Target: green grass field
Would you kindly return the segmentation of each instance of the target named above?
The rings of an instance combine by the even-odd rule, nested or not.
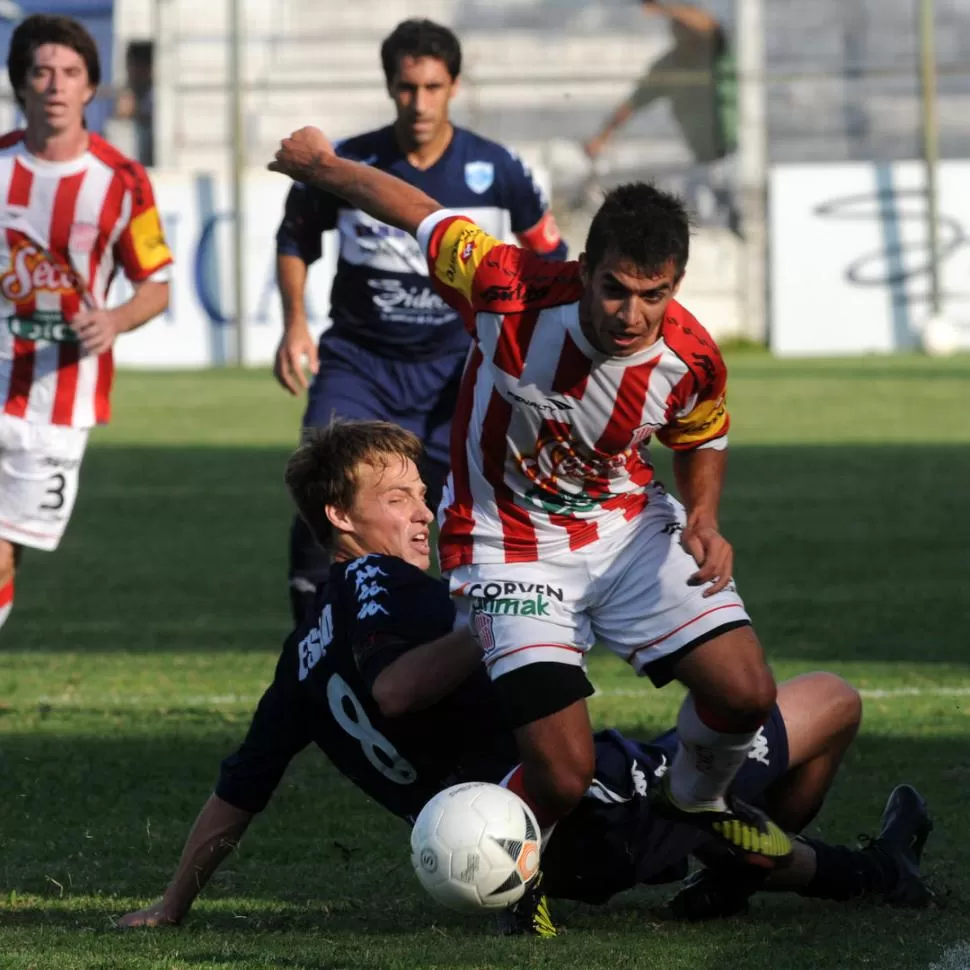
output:
[[[273,802],[181,928],[120,932],[112,921],[160,894],[196,812],[210,791],[219,761],[241,738],[287,629],[285,550],[290,511],[280,478],[284,459],[297,436],[300,408],[263,373],[121,374],[113,426],[95,433],[73,522],[58,553],[29,555],[22,566],[14,615],[0,635],[0,968],[520,968],[801,968],[970,966],[970,876],[970,657],[967,653],[970,447],[970,358],[934,362],[917,358],[779,364],[760,354],[732,357],[733,448],[722,525],[736,547],[738,581],[779,678],[819,667],[839,672],[866,692],[864,728],[817,826],[826,839],[849,842],[874,828],[889,788],[904,779],[924,790],[936,820],[925,865],[939,904],[921,913],[760,896],[746,918],[698,928],[665,922],[661,909],[667,890],[637,891],[598,909],[567,904],[555,912],[568,931],[553,941],[499,939],[488,922],[452,916],[424,896],[409,870],[407,831],[346,784],[314,750],[298,758]],[[590,703],[596,722],[647,737],[673,722],[680,689],[654,690],[609,656],[596,655],[590,673],[600,692]]]

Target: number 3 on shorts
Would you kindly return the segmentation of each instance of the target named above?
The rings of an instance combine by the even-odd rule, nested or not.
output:
[[[58,472],[51,476],[45,494],[46,501],[39,507],[43,510],[48,511],[60,511],[64,506],[66,501],[65,496],[65,489],[67,485],[67,481],[65,477],[62,473]]]

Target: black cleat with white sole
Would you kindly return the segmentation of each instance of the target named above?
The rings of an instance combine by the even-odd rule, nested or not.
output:
[[[895,877],[879,895],[890,905],[912,908],[922,908],[928,905],[932,894],[923,881],[920,869],[922,852],[933,825],[924,799],[912,785],[904,784],[896,787],[889,796],[882,815],[880,833],[860,850],[862,854],[879,855]]]

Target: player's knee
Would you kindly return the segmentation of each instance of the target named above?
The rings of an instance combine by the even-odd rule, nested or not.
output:
[[[833,719],[839,733],[850,731],[854,734],[861,724],[863,707],[859,691],[838,675],[827,672],[821,672],[814,675],[819,681],[828,705],[834,710]]]
[[[705,706],[714,709],[729,730],[740,733],[755,729],[762,724],[770,714],[776,702],[777,688],[775,680],[769,668],[765,665],[744,670],[744,675],[732,678],[726,683],[718,697],[707,699]]]
[[[573,809],[579,802],[592,782],[595,768],[595,759],[591,747],[588,753],[581,749],[570,750],[566,747],[557,758],[542,759],[541,763],[525,764],[527,775],[532,775],[530,788],[549,814],[559,818]]]
[[[593,767],[574,764],[570,764],[555,768],[549,780],[547,794],[549,806],[556,814],[561,816],[572,810],[580,801],[592,782],[593,776]]]

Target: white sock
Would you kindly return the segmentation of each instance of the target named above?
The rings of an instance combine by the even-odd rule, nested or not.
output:
[[[0,628],[4,625],[13,607],[14,591],[14,582],[12,579],[0,588]]]
[[[757,731],[740,734],[728,734],[713,729],[703,722],[697,712],[692,695],[688,694],[682,706],[678,718],[677,727],[679,742],[669,773],[670,793],[675,801],[684,806],[722,810],[726,808],[724,798],[732,781],[743,763]]]

